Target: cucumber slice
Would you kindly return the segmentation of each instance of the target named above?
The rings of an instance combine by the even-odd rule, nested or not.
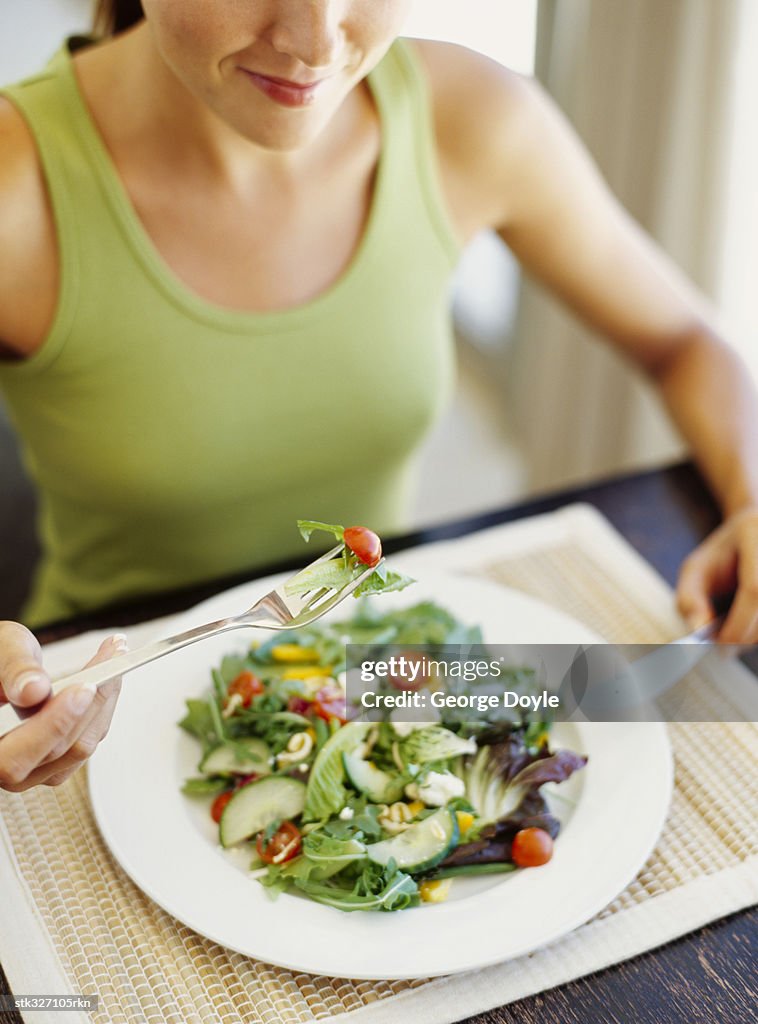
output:
[[[290,820],[301,814],[304,806],[306,787],[304,783],[287,776],[260,779],[249,783],[236,792],[223,811],[220,822],[220,838],[222,846],[229,847],[259,832],[277,819]]]
[[[367,846],[367,855],[370,860],[384,867],[392,857],[401,870],[412,872],[427,870],[439,863],[457,842],[459,837],[459,828],[456,815],[444,806],[431,815],[392,838]]]
[[[222,744],[214,748],[200,761],[199,770],[212,775],[227,775],[256,773],[262,775],[268,775],[272,770],[269,760],[271,753],[266,743],[256,738],[249,738],[232,743]],[[237,753],[245,756],[238,758]]]
[[[374,803],[392,803],[398,800],[403,796],[404,786],[404,780],[379,769],[367,761],[354,754],[343,753],[343,761],[346,773],[351,783],[360,793],[364,794]]]

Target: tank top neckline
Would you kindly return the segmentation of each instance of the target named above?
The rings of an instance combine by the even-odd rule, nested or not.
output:
[[[257,311],[237,309],[218,304],[198,294],[178,276],[161,254],[138,215],[80,89],[68,41],[62,51],[62,66],[69,98],[87,155],[92,161],[105,196],[116,221],[133,253],[153,282],[174,305],[195,319],[221,329],[266,332],[275,324],[279,332],[287,327],[299,328],[306,319],[327,314],[334,305],[343,301],[344,295],[369,259],[379,228],[382,212],[386,205],[388,166],[391,155],[393,133],[388,118],[387,102],[381,76],[381,62],[367,75],[366,80],[377,111],[380,133],[380,150],[367,214],[360,236],[347,264],[334,281],[312,298],[293,306],[275,310]],[[401,44],[398,40],[382,60],[392,59],[394,49]]]

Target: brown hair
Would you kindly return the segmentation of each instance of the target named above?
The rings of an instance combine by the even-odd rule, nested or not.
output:
[[[109,36],[127,29],[142,19],[143,14],[140,0],[97,0],[94,17],[94,31],[101,36]]]

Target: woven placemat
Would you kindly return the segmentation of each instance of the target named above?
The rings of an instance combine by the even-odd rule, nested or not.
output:
[[[100,1007],[90,1018],[97,1024],[186,1024],[190,1022],[297,1024],[316,1020],[385,1021],[391,1012],[421,1023],[449,1021],[553,985],[650,948],[682,931],[750,903],[756,892],[755,859],[758,854],[756,757],[758,729],[754,724],[699,723],[670,725],[677,772],[670,815],[656,850],[635,881],[591,922],[536,955],[455,978],[390,981],[353,981],[294,973],[232,952],[192,932],[150,901],[115,863],[100,836],[89,805],[84,769],[58,789],[39,787],[25,794],[0,794],[5,844],[29,907],[72,991],[99,995]],[[661,614],[664,585],[652,577],[630,588],[628,568],[639,560],[596,514],[555,514],[536,521],[526,544],[512,545],[514,526],[487,532],[486,558],[467,557],[466,570],[528,592],[573,615],[609,639],[643,643],[665,641],[672,633],[672,619]],[[605,539],[605,558],[598,559],[598,528]]]

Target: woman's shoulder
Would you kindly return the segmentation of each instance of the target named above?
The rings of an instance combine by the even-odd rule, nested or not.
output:
[[[4,154],[0,166],[0,251],[3,255],[0,265],[0,353],[24,357],[31,354],[41,341],[51,313],[48,293],[54,291],[56,270],[55,229],[41,162],[32,134],[23,116],[10,100],[0,95],[0,151]]]
[[[533,155],[535,142],[544,130],[546,106],[550,105],[541,88],[532,77],[514,71],[483,55],[460,45],[429,40],[409,39],[408,43],[416,55],[427,79],[433,112],[438,153],[444,176],[456,179],[460,191],[476,196],[483,226],[498,226],[508,219],[510,202],[513,196],[512,180],[521,169],[519,165],[527,153]]]

